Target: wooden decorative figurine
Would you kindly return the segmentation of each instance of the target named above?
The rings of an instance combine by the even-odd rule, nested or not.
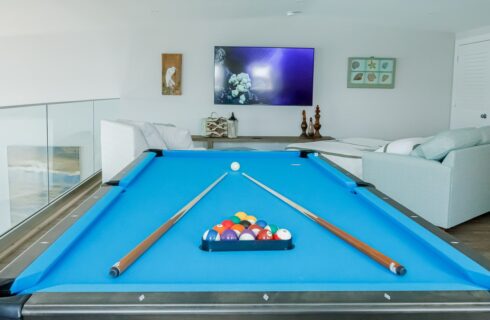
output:
[[[319,105],[316,106],[315,115],[314,133],[313,137],[314,139],[318,139],[322,137],[322,136],[320,133],[321,124],[320,123],[320,110]]]
[[[301,133],[300,137],[307,137],[307,130],[308,126],[306,118],[306,112],[304,109],[302,112],[302,120],[301,124],[302,134]]]
[[[312,117],[310,117],[309,125],[308,129],[308,133],[307,133],[309,138],[313,138],[314,136],[314,129]]]

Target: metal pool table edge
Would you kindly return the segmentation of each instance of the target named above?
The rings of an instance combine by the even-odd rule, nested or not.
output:
[[[83,319],[152,319],[156,318],[167,319],[209,319],[222,318],[235,319],[266,318],[295,319],[300,316],[304,319],[379,319],[384,318],[397,320],[412,319],[482,319],[490,319],[490,290],[464,291],[290,291],[262,292],[154,292],[86,293],[82,292],[64,293],[35,293],[31,295],[11,295],[9,290],[14,278],[16,277],[101,198],[119,183],[127,174],[148,158],[149,154],[143,153],[97,192],[45,234],[41,239],[26,250],[0,272],[0,319],[63,319],[68,318]],[[477,253],[462,244],[455,238],[425,220],[379,191],[374,186],[359,179],[324,157],[318,154],[321,159],[337,169],[354,181],[358,187],[363,187],[484,267],[490,271],[490,262]],[[155,153],[156,157],[164,155],[161,150],[147,150]],[[300,151],[300,156],[307,157],[310,151]]]

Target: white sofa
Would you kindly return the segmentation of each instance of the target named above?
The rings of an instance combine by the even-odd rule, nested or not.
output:
[[[433,224],[445,228],[450,228],[477,216],[490,211],[490,143],[451,151],[442,162],[409,156],[385,153],[370,152],[363,155],[363,176],[365,180],[373,184],[381,191]]]
[[[196,149],[192,141],[190,131],[186,129],[176,127],[172,125],[137,121],[123,120],[111,121],[101,120],[101,152],[102,174],[102,182],[107,182],[144,151],[150,149],[176,150],[175,149],[183,150]]]

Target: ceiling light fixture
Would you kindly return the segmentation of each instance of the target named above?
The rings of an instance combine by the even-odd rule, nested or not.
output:
[[[303,13],[300,11],[287,11],[286,15],[288,16],[292,16]]]

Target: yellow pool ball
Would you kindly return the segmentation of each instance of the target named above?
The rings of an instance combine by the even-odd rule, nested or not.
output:
[[[255,224],[257,220],[258,219],[254,216],[249,215],[250,216],[248,216],[244,219],[248,221],[252,224]]]
[[[246,218],[248,215],[244,212],[238,212],[234,215],[240,218],[240,220],[246,220]]]

